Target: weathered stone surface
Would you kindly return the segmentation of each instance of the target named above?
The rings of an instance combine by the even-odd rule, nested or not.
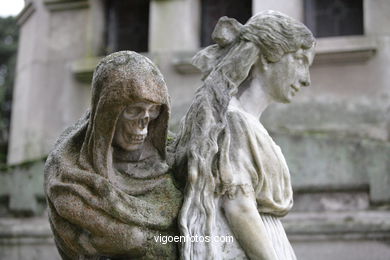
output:
[[[160,235],[175,235],[177,230],[176,220],[181,201],[181,193],[175,187],[166,162],[166,146],[168,123],[170,111],[169,97],[163,77],[155,65],[146,57],[130,51],[123,51],[106,56],[96,68],[93,79],[91,108],[77,123],[66,130],[59,138],[45,164],[45,191],[49,207],[49,218],[59,252],[64,259],[76,259],[80,258],[95,259],[102,257],[116,258],[116,257],[153,259],[157,258],[170,259],[177,258],[176,244],[170,243],[165,244],[157,242],[154,237]]]
[[[298,259],[319,259],[323,260],[330,259],[342,260],[347,259],[356,259],[360,260],[371,259],[380,260],[385,259],[390,252],[390,248],[389,244],[390,238],[390,215],[388,211],[372,211],[368,210],[364,211],[360,210],[356,211],[335,212],[330,211],[324,212],[313,212],[307,213],[303,212],[297,213],[291,213],[282,220],[297,255]]]
[[[172,51],[185,51],[197,49],[199,47],[200,37],[198,33],[193,33],[199,30],[200,24],[200,14],[201,4],[199,1],[177,0],[172,0],[168,1],[150,1],[150,31],[149,50],[152,52],[157,52],[164,53]]]
[[[372,240],[368,241],[362,240],[354,240],[350,239],[342,240],[330,239],[317,241],[310,237],[305,240],[299,241],[292,241],[292,244],[296,252],[298,259],[306,259],[329,260],[327,259],[340,260],[350,259],[359,260],[364,260],[368,259],[373,260],[384,260],[390,253],[390,249],[387,242]]]
[[[388,191],[388,176],[390,161],[389,129],[389,106],[385,103],[379,101],[357,100],[337,100],[330,101],[318,99],[307,100],[292,104],[288,107],[284,105],[275,105],[271,107],[263,114],[262,119],[273,137],[277,140],[286,156],[292,175],[292,182],[295,189],[304,191],[327,190],[364,190],[369,193],[371,202],[378,203],[388,203],[390,199]]]
[[[286,157],[291,169],[294,186],[298,189],[306,189],[310,190],[310,187],[318,187],[315,189],[334,189],[332,190],[343,189],[365,188],[368,186],[369,178],[367,174],[367,167],[373,170],[365,161],[365,156],[371,156],[359,139],[347,138],[337,138],[327,135],[281,135],[275,134],[275,138],[280,143],[282,150],[286,153]]]
[[[352,255],[353,259],[364,260],[369,259],[382,260],[384,256],[389,255],[389,245],[385,242],[390,240],[390,217],[387,211],[350,211],[341,213],[340,212],[300,213],[290,213],[287,217],[282,219],[285,228],[294,249],[300,260],[325,259],[323,260],[334,259],[341,260],[348,259]],[[53,238],[47,218],[28,218],[20,219],[0,218],[0,259],[4,260],[13,259],[29,259],[52,260],[61,259],[55,247]]]
[[[289,171],[281,151],[258,120],[267,106],[274,102],[289,103],[300,89],[310,85],[309,66],[313,63],[314,53],[314,38],[309,30],[302,24],[283,14],[271,10],[255,14],[244,26],[232,18],[223,17],[219,20],[212,35],[213,39],[217,44],[209,46],[194,56],[193,63],[202,71],[204,84],[197,90],[194,100],[183,121],[175,143],[175,168],[176,176],[185,186],[185,198],[179,218],[182,236],[234,236],[234,243],[196,243],[184,242],[181,248],[181,258],[186,259],[296,259],[279,218],[285,215],[292,208],[292,190]]]
[[[16,85],[14,90],[11,127],[11,133],[7,160],[9,164],[19,164],[27,161],[36,160],[46,156],[52,145],[59,134],[71,121],[80,116],[87,106],[90,90],[74,80],[70,67],[66,65],[71,61],[82,56],[86,53],[87,44],[79,44],[87,42],[87,26],[82,26],[88,22],[88,9],[60,11],[50,15],[42,0],[33,0],[35,11],[21,28],[21,37],[18,52]],[[72,52],[63,52],[70,49]]]
[[[390,201],[389,186],[389,175],[390,159],[388,155],[390,154],[390,144],[385,141],[366,139],[361,139],[349,136],[342,136],[342,133],[338,136],[324,132],[325,133],[308,133],[297,134],[272,133],[286,155],[286,159],[289,164],[292,175],[292,181],[294,189],[303,191],[324,190],[334,191],[341,190],[363,190],[370,191],[370,200],[375,203],[384,203]],[[301,158],[305,158],[304,163]]]
[[[17,167],[11,167],[8,169],[0,172],[0,198],[8,198],[2,202],[0,213],[0,217],[11,216],[13,215],[20,216],[42,215],[46,205],[43,203],[45,198],[43,188],[43,175],[42,175],[44,164],[43,160],[34,162],[26,163]]]
[[[23,218],[19,219],[5,218],[0,218],[0,260],[15,259],[26,259],[57,260],[61,259],[55,247],[53,238],[47,218]]]
[[[272,132],[303,135],[325,135],[343,138],[367,139],[385,141],[390,139],[388,125],[390,121],[388,114],[390,110],[390,104],[383,103],[378,100],[350,100],[344,99],[336,100],[332,100],[320,98],[314,98],[309,100],[307,99],[300,102],[294,102],[288,106],[281,104],[272,105],[262,116],[265,126]]]
[[[368,191],[355,191],[357,190],[349,191],[318,191],[321,189],[313,190],[312,192],[308,191],[303,191],[297,192],[295,188],[294,193],[294,205],[292,211],[295,212],[336,212],[349,211],[368,210],[370,207],[370,203]]]
[[[21,45],[18,62],[23,70],[18,71],[17,84],[25,91],[37,92],[36,96],[26,92],[22,96],[22,100],[15,105],[13,116],[15,122],[19,122],[15,129],[16,133],[13,137],[14,148],[9,152],[20,162],[47,154],[54,140],[64,128],[79,117],[89,103],[89,84],[79,84],[72,73],[65,73],[77,59],[103,54],[84,47],[97,44],[101,51],[105,47],[100,43],[105,39],[101,34],[87,29],[95,27],[104,32],[104,19],[95,17],[89,11],[102,1],[89,1],[90,9],[72,10],[65,16],[63,12],[52,12],[48,15],[49,10],[41,6],[41,1],[32,0],[38,6],[22,26]],[[305,133],[306,125],[314,136],[320,132],[329,138],[346,136],[350,133],[357,138],[384,136],[382,129],[378,133],[376,119],[372,123],[376,134],[367,135],[370,125],[369,117],[377,118],[379,114],[363,112],[378,105],[389,104],[389,86],[388,82],[390,49],[389,26],[377,26],[389,24],[390,5],[387,0],[364,1],[365,36],[345,36],[317,39],[317,49],[320,55],[336,57],[339,63],[334,65],[331,59],[328,64],[314,64],[311,69],[312,87],[306,90],[304,95],[299,96],[281,112],[288,113],[288,118],[295,119],[313,117],[318,113],[325,114],[322,120],[317,121],[320,125],[331,126],[323,129],[317,127],[313,130],[312,124],[297,125],[298,131],[285,132],[283,120],[273,108],[266,111],[263,115],[275,116],[278,128],[272,128],[273,133],[283,136],[287,146],[291,146],[285,134],[294,139],[302,133],[302,138],[310,138],[314,146],[318,145],[316,138]],[[150,16],[160,37],[155,37],[151,31],[150,46],[164,47],[164,52],[153,53],[163,73],[172,97],[173,121],[178,122],[188,108],[192,94],[200,83],[200,77],[195,74],[179,74],[172,65],[179,55],[175,50],[190,49],[194,54],[199,43],[198,34],[186,34],[186,39],[180,38],[182,30],[171,31],[170,24],[177,24],[179,20],[186,32],[196,32],[200,22],[200,8],[190,7],[201,2],[192,0],[176,1],[152,1],[158,12],[151,11]],[[297,252],[300,259],[316,259],[323,255],[328,259],[337,259],[339,251],[356,253],[365,250],[371,253],[368,257],[362,253],[361,258],[368,259],[375,253],[383,253],[380,259],[389,254],[379,250],[371,243],[354,243],[348,240],[311,243],[312,238],[308,238],[299,244]],[[52,54],[43,55],[48,46],[46,36],[59,28],[54,26],[50,27],[50,19],[58,15],[57,25],[73,26],[71,32],[82,31],[79,38],[72,33],[67,36],[77,38],[77,44],[57,52],[66,54],[69,60],[60,63],[49,73],[39,69],[43,63],[50,65],[58,57]],[[301,0],[289,0],[275,1],[253,0],[253,12],[269,9],[279,10],[303,22],[304,11]],[[358,51],[362,48],[375,49],[375,54],[367,60],[342,60],[337,53],[350,50]],[[47,109],[46,105],[38,106],[31,101],[46,94],[50,87],[56,97],[61,96],[60,100],[55,97],[49,105],[49,113],[42,114],[42,109]],[[334,103],[347,105],[356,104],[356,110],[366,117],[364,121],[368,124],[364,127],[357,121],[351,119],[351,115],[344,112],[344,107]],[[379,196],[389,191],[379,174],[376,183],[383,184],[384,189],[376,191],[375,186],[365,188],[365,192],[375,193]],[[38,129],[41,134],[35,136],[27,135],[22,132],[23,125]],[[294,158],[293,148],[285,149],[283,144],[282,149],[290,167],[294,168],[289,158]],[[170,4],[173,14],[169,19],[158,13],[165,14],[165,4]],[[186,5],[185,9],[190,11],[191,15],[185,12],[174,12],[177,5]],[[334,142],[327,142],[320,149],[334,149]],[[386,152],[378,156],[380,164],[384,165]],[[295,105],[301,102],[305,103],[306,108],[298,109]],[[373,156],[379,153],[375,146],[381,143],[373,143]],[[324,175],[317,179],[325,179],[329,172],[311,173]],[[161,44],[161,39],[168,34],[172,36]],[[32,75],[31,70],[35,73],[42,71],[38,77],[25,76]],[[63,104],[72,104],[70,113]],[[317,190],[316,183],[312,182],[311,191]],[[162,28],[169,28],[158,30],[162,20],[166,23]],[[361,107],[362,102],[355,97],[361,98],[368,103]],[[298,181],[293,172],[293,186]],[[103,14],[105,9],[101,5],[98,11]],[[34,55],[43,57],[41,59],[31,59]],[[306,102],[307,97],[312,100],[313,105]],[[0,201],[8,203],[7,198],[2,197]],[[372,245],[373,250],[360,245]],[[367,167],[367,175],[371,174],[371,168]],[[51,128],[38,126],[51,124]],[[88,16],[88,19],[80,19],[79,16]],[[43,185],[37,183],[33,185],[38,188]],[[264,117],[264,125],[270,129]],[[59,70],[61,74],[53,73],[54,70]],[[56,44],[56,33],[52,44]],[[300,252],[311,252],[304,256]],[[337,130],[348,130],[344,133]],[[33,176],[34,181],[40,179]],[[316,158],[315,164],[321,158]],[[318,189],[324,189],[321,184]],[[329,153],[321,152],[324,156]],[[44,88],[38,86],[45,84]],[[332,107],[337,106],[337,110]]]

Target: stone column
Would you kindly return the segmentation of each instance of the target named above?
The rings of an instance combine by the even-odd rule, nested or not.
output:
[[[200,33],[200,1],[196,0],[151,0],[150,7],[149,42],[149,51],[152,52],[190,51],[199,48],[200,40],[199,41]]]
[[[366,35],[374,39],[377,44],[377,52],[375,57],[372,61],[371,81],[365,86],[372,94],[376,98],[375,102],[380,104],[387,113],[387,120],[382,121],[385,129],[387,123],[387,140],[379,145],[372,147],[372,151],[375,155],[376,162],[372,162],[374,167],[370,170],[370,198],[372,202],[379,203],[383,202],[390,203],[390,179],[389,175],[390,165],[389,159],[390,139],[390,118],[389,114],[390,108],[390,89],[388,76],[390,72],[390,20],[389,14],[390,10],[390,5],[388,1],[384,0],[379,0],[375,1],[363,0],[364,12],[364,31]]]
[[[32,0],[26,7],[19,17],[20,29],[20,38],[16,72],[16,80],[14,90],[9,148],[8,155],[8,164],[16,164],[39,159],[47,155],[58,135],[63,131],[65,127],[79,118],[87,106],[89,98],[89,87],[84,87],[75,80],[71,67],[72,62],[88,55],[88,50],[92,48],[89,39],[93,39],[88,33],[90,20],[88,18],[90,14],[89,1],[85,0],[64,1],[42,0]]]
[[[20,163],[27,160],[32,160],[42,155],[42,147],[41,143],[45,136],[42,128],[44,119],[45,102],[46,98],[43,94],[48,86],[45,77],[47,69],[47,63],[48,49],[46,48],[47,42],[46,40],[50,25],[49,21],[49,17],[41,1],[34,0],[29,2],[24,10],[19,16],[18,22],[20,26],[20,35],[16,71],[16,76],[13,97],[8,158],[8,164]]]
[[[300,21],[303,21],[304,14],[303,13],[303,0],[276,0],[278,1],[272,0],[252,0],[252,6],[253,14],[255,14],[263,10],[274,10],[279,11],[283,13]]]

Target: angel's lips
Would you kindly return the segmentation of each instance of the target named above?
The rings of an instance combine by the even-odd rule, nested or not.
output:
[[[298,92],[300,89],[300,87],[295,85],[291,85],[291,88],[295,90],[295,92]]]

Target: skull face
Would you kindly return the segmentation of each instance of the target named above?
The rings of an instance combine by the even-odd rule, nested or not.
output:
[[[143,102],[138,102],[128,106],[122,113],[118,119],[114,135],[113,142],[114,145],[121,148],[126,151],[135,151],[141,149],[147,136],[148,132],[148,126],[150,121],[155,119],[160,115],[161,105],[149,102]]]

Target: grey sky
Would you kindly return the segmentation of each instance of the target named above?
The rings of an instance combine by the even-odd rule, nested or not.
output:
[[[0,16],[3,17],[10,16],[10,15],[14,16],[16,15],[23,9],[24,5],[24,0],[0,0]]]

